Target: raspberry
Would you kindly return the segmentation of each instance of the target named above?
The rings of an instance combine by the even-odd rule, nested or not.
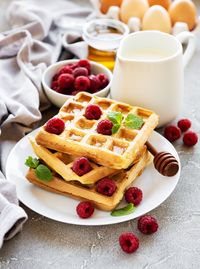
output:
[[[74,82],[74,78],[73,75],[69,74],[61,74],[58,79],[58,84],[60,89],[62,90],[71,88]]]
[[[65,90],[60,88],[58,84],[58,81],[52,81],[51,88],[55,91],[59,93],[64,94],[66,93]]]
[[[73,85],[72,87],[64,90],[64,94],[71,95],[72,95],[73,90],[74,92]]]
[[[57,73],[53,76],[52,81],[52,82],[55,81],[57,81],[59,76],[59,73]]]
[[[88,105],[86,108],[85,113],[85,117],[90,120],[94,119],[97,120],[101,117],[102,113],[102,112],[99,106],[94,104],[90,104],[92,105]]]
[[[174,142],[175,140],[179,139],[181,135],[181,131],[180,130],[177,126],[173,125],[170,125],[166,127],[164,131],[164,135],[170,142]]]
[[[74,89],[71,93],[71,95],[75,96],[75,95],[79,93],[81,91],[75,90]]]
[[[104,88],[108,85],[109,81],[106,75],[102,73],[103,74],[98,74],[97,77],[99,79],[100,83],[101,90],[102,89]]]
[[[106,119],[107,120],[103,120],[98,123],[97,128],[97,132],[104,135],[110,135],[112,134],[112,130],[113,124],[111,121]]]
[[[108,196],[112,196],[116,189],[116,185],[115,181],[109,178],[104,178],[100,180],[97,183],[96,189],[97,191],[98,192],[104,195]]]
[[[59,135],[60,134],[64,131],[65,125],[64,121],[58,118],[53,118],[49,120],[46,124],[44,128],[45,128],[45,132],[46,130],[47,132]]]
[[[191,121],[188,119],[182,119],[178,121],[178,126],[181,130],[183,132],[187,131],[191,126]]]
[[[145,216],[140,217],[138,221],[138,229],[144,234],[151,234],[156,232],[158,228],[158,225],[157,220],[153,217],[149,215],[145,215]]]
[[[83,60],[79,60],[78,65],[80,67],[85,67],[88,71],[90,74],[91,67],[90,62],[86,59],[81,59]]]
[[[198,136],[195,132],[191,131],[189,131],[185,133],[183,137],[183,141],[186,146],[194,146],[198,141]]]
[[[143,194],[141,190],[142,189],[140,189],[136,187],[130,187],[130,188],[126,190],[125,195],[125,199],[127,203],[133,203],[135,207],[136,206],[139,205],[142,200],[143,196]]]
[[[74,69],[73,74],[75,78],[81,76],[88,76],[88,70],[86,68],[82,67],[77,67],[79,68]]]
[[[89,91],[92,93],[93,93],[97,92],[100,88],[100,82],[97,76],[93,75],[91,75],[89,76],[90,82],[90,87]]]
[[[68,64],[68,68],[69,67],[73,70],[77,68],[78,66],[78,64],[76,63],[71,63],[73,64]]]
[[[52,89],[56,91],[57,91],[57,90],[59,86],[58,87],[58,83],[55,79],[55,81],[52,81],[51,86]]]
[[[83,157],[81,157],[76,159],[75,159],[73,163],[72,170],[79,176],[81,176],[87,173],[92,170],[92,168],[87,158]]]
[[[92,204],[88,201],[83,201],[85,202],[80,202],[76,208],[77,214],[78,214],[80,218],[88,218],[92,216],[94,212],[94,208]]]
[[[124,233],[120,235],[119,239],[119,243],[123,251],[130,254],[131,253],[135,252],[138,249],[139,245],[139,241],[137,237],[132,233]]]
[[[65,73],[72,74],[73,72],[71,68],[67,65],[63,67],[59,70],[58,75],[64,74]]]
[[[61,94],[65,94],[65,91],[61,89],[60,89],[59,85],[58,87],[54,88],[55,91]]]
[[[75,81],[74,86],[76,90],[81,91],[87,91],[90,87],[90,81],[88,77],[82,76],[80,76],[76,78]]]

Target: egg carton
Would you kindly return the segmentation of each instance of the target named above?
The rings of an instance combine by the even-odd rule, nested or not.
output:
[[[101,18],[105,18],[114,19],[120,21],[119,15],[120,11],[120,8],[117,6],[110,6],[106,14],[103,14],[100,10],[100,1],[98,0],[90,0],[90,1],[94,8],[98,17]],[[134,32],[142,30],[141,29],[141,20],[137,17],[131,17],[128,22],[128,25],[130,32]],[[186,23],[182,22],[176,22],[172,28],[172,34],[176,36],[177,35],[180,33],[185,31],[189,31],[188,26]],[[199,31],[200,33],[200,16],[198,16],[197,19],[196,27],[191,31],[190,32],[196,35]]]

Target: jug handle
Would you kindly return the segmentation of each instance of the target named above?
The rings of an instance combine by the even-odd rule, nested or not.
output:
[[[183,67],[185,68],[189,62],[195,51],[196,47],[196,38],[193,33],[187,32],[186,31],[178,34],[176,36],[178,39],[182,44],[185,43],[187,44],[187,46],[183,54]]]

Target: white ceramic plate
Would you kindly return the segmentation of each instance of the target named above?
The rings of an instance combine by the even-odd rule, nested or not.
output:
[[[104,225],[118,223],[133,219],[146,213],[157,207],[166,200],[173,191],[177,184],[180,176],[180,170],[175,176],[170,178],[160,175],[155,169],[152,164],[147,167],[146,168],[141,176],[134,181],[133,186],[136,186],[142,189],[144,197],[142,203],[136,208],[135,212],[127,216],[113,217],[107,212],[96,210],[93,216],[88,219],[80,219],[76,213],[76,207],[79,201],[60,195],[48,192],[37,187],[28,182],[25,177],[28,168],[23,164],[28,155],[35,156],[29,142],[28,137],[35,135],[38,130],[36,130],[26,136],[18,142],[9,155],[6,168],[6,173],[7,179],[12,181],[16,184],[17,192],[19,200],[34,211],[51,219],[66,223],[82,225]],[[163,151],[163,150],[171,152],[178,160],[180,165],[180,161],[177,153],[173,146],[162,136],[154,131],[149,140],[159,151]],[[119,207],[126,204],[122,201]]]

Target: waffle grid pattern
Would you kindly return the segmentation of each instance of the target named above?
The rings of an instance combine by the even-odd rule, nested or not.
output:
[[[73,162],[73,161],[78,157],[59,152],[53,152],[53,153],[47,149],[39,145],[33,140],[31,138],[30,142],[35,153],[37,157],[45,162],[50,168],[61,176],[66,181],[77,181],[81,183],[82,184],[93,184],[99,180],[107,176],[109,176],[120,172],[122,170],[117,170],[115,169],[97,165],[93,162],[90,162],[92,169],[91,171],[81,176],[79,176],[72,170]]]
[[[138,107],[134,107],[127,104],[115,101],[110,99],[97,97],[87,93],[79,93],[74,97],[69,99],[63,106],[56,117],[61,118],[65,123],[66,127],[62,134],[58,135],[49,134],[43,128],[36,137],[37,143],[49,148],[68,153],[87,157],[99,164],[113,168],[119,169],[126,168],[133,162],[141,148],[145,143],[158,122],[158,117],[154,112]],[[120,128],[117,133],[110,136],[100,134],[96,131],[98,123],[102,120],[107,118],[108,112],[112,111],[117,111],[123,113],[123,120]],[[144,123],[140,130],[125,128],[124,122],[126,117],[130,112],[143,118]],[[103,113],[99,120],[87,120],[84,115],[86,106],[90,104],[95,104],[99,105]]]
[[[123,197],[124,192],[132,183],[143,171],[144,169],[151,160],[151,156],[148,152],[144,147],[141,153],[141,156],[137,163],[133,165],[126,170],[120,171],[118,173],[111,176],[112,179],[115,180],[117,188],[114,194],[110,197],[101,194],[96,191],[96,183],[89,185],[84,185],[76,181],[72,181],[68,182],[63,180],[59,175],[55,174],[53,180],[48,182],[45,182],[38,179],[35,174],[34,169],[29,169],[29,170],[26,176],[29,181],[37,186],[49,191],[69,196],[83,200],[89,200],[99,209],[108,211],[112,210],[119,204]]]

